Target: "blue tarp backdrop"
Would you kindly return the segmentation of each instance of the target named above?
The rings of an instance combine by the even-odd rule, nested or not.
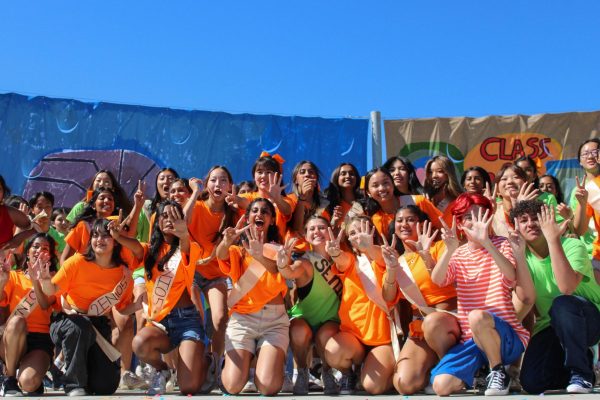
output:
[[[351,161],[362,172],[366,170],[369,120],[344,118],[334,119],[242,114],[183,110],[102,103],[88,103],[75,100],[43,97],[28,97],[16,94],[1,94],[0,99],[0,132],[3,154],[0,158],[0,171],[15,194],[27,194],[49,187],[57,197],[57,205],[70,205],[81,198],[95,170],[102,168],[114,169],[125,188],[132,192],[139,176],[145,176],[152,194],[157,170],[165,166],[173,167],[184,177],[202,177],[213,164],[225,165],[230,169],[236,182],[251,178],[251,166],[262,151],[278,153],[286,160],[284,181],[288,184],[294,165],[301,160],[307,159],[315,161],[325,175],[321,183],[325,185],[331,171],[342,161]]]

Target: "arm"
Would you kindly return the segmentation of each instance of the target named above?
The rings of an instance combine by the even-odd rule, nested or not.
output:
[[[7,206],[8,213],[13,223],[20,229],[27,230],[31,228],[31,222],[28,216],[24,213],[12,207]]]
[[[449,263],[452,256],[459,246],[459,243],[456,232],[456,223],[453,218],[453,223],[450,229],[445,222],[441,220],[443,226],[442,231],[442,240],[444,241],[445,247],[444,251],[431,272],[431,278],[434,284],[441,287],[445,283],[447,275]]]
[[[187,225],[189,225],[192,220],[195,205],[201,193],[202,187],[202,181],[197,178],[191,178],[189,183],[192,188],[192,193],[190,197],[183,208],[184,218]]]
[[[43,291],[41,285],[39,281],[33,281],[33,287],[38,303],[43,310],[46,310],[52,306],[56,301],[56,296],[47,296]]]
[[[229,247],[234,244],[241,234],[242,233],[250,228],[250,225],[243,227],[245,223],[245,217],[241,217],[234,228],[230,227],[226,228],[223,232],[223,237],[216,249],[216,257],[220,260],[225,261],[229,260]]]
[[[281,194],[284,188],[281,184],[282,180],[282,175],[277,173],[269,175],[269,183],[270,185],[269,189],[269,193],[270,199],[274,202],[278,210],[285,216],[291,216],[293,211],[291,206],[286,202],[284,198]]]
[[[516,280],[515,293],[520,302],[527,306],[530,306],[534,304],[536,299],[536,293],[532,277],[528,267],[525,255],[526,245],[525,241],[518,231],[510,229],[507,238],[512,249],[516,264]],[[516,228],[518,226],[518,221],[515,219],[514,223]]]
[[[574,189],[574,196],[577,201],[574,212],[574,219],[573,226],[574,224],[575,233],[579,236],[584,235],[587,230],[590,218],[587,214],[587,205],[588,193],[585,188],[585,184],[587,176],[584,176],[583,180],[581,183],[578,176],[576,176],[576,186]]]
[[[60,265],[63,265],[67,259],[75,254],[75,250],[71,248],[71,247],[67,242],[63,251],[60,258]]]
[[[399,267],[399,256],[395,249],[396,241],[396,236],[394,234],[391,245],[388,245],[387,241],[383,235],[384,244],[381,248],[382,257],[386,267],[386,272],[383,278],[382,289],[382,295],[385,301],[389,303],[396,299],[398,292],[398,286],[396,277]]]

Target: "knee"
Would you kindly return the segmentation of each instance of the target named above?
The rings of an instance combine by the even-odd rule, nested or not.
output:
[[[488,327],[493,326],[493,319],[491,315],[487,312],[482,310],[472,310],[468,315],[469,325],[473,333],[475,334],[482,329]]]
[[[569,315],[573,313],[578,311],[580,307],[575,297],[570,295],[560,295],[553,300],[549,313],[551,320],[559,323],[568,319]]]
[[[451,315],[445,313],[439,312],[435,312],[425,317],[423,321],[422,327],[424,334],[434,334],[438,335],[440,332],[443,333],[451,331],[455,332],[460,330],[457,319]]]
[[[388,385],[384,382],[378,382],[368,378],[363,380],[362,384],[364,389],[368,394],[373,395],[377,395],[385,393],[388,389]]]
[[[42,378],[34,369],[30,368],[26,368],[23,372],[20,373],[18,380],[19,384],[23,391],[28,392],[33,392],[38,389],[42,382]]]
[[[309,347],[312,337],[311,331],[307,327],[295,325],[290,327],[290,342],[296,347],[300,347],[305,348]]]
[[[139,334],[133,338],[132,345],[132,349],[135,354],[141,357],[145,355],[146,355],[148,346],[148,340],[141,335]]]
[[[394,385],[396,389],[400,394],[405,395],[410,395],[414,394],[420,390],[426,385],[423,379],[420,379],[416,376],[411,377],[400,374],[397,374],[394,379]]]
[[[343,358],[343,350],[336,341],[332,337],[325,343],[324,350],[324,356],[327,364],[333,367],[339,366],[340,363]]]
[[[200,382],[196,379],[186,379],[185,383],[180,381],[178,383],[180,391],[182,395],[189,395],[193,396],[197,393],[200,388]]]
[[[539,379],[535,377],[528,374],[524,374],[522,369],[519,379],[522,389],[526,392],[530,394],[540,394],[546,390],[540,385]]]
[[[9,319],[7,323],[5,328],[5,332],[4,337],[8,337],[22,334],[27,332],[27,326],[26,319],[20,316],[14,316]]]
[[[215,310],[211,310],[212,314],[212,319],[213,325],[217,331],[222,331],[224,332],[226,328],[228,320],[228,317],[226,313],[222,312],[216,312]]]
[[[439,396],[448,396],[462,388],[462,383],[459,388],[456,381],[458,379],[449,375],[439,375],[434,378],[432,386],[435,393]]]
[[[260,384],[256,382],[255,383],[258,391],[261,395],[266,396],[273,396],[277,394],[282,388],[282,382],[278,384],[274,382],[270,382],[266,384]]]

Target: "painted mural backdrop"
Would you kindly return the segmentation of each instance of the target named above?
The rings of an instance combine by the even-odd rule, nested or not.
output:
[[[2,154],[0,158],[0,174],[4,176],[14,193],[28,196],[40,190],[49,190],[57,196],[57,205],[71,205],[83,197],[92,177],[97,170],[105,168],[112,170],[129,193],[134,192],[138,177],[145,177],[149,184],[149,195],[154,193],[154,180],[158,170],[166,166],[173,167],[184,177],[202,177],[212,165],[225,165],[230,169],[236,182],[250,179],[252,165],[262,151],[280,154],[286,161],[284,165],[284,181],[288,182],[294,165],[301,160],[307,159],[315,161],[326,175],[321,185],[325,185],[328,174],[342,161],[351,161],[363,172],[366,168],[369,119],[331,119],[181,110],[105,103],[89,103],[67,99],[54,99],[46,97],[28,97],[16,94],[0,94],[0,137],[2,141]]]
[[[415,163],[419,177],[423,179],[425,162],[431,157],[439,154],[448,156],[454,163],[460,176],[465,169],[474,166],[481,166],[494,175],[504,163],[510,162],[523,155],[532,156],[541,167],[540,174],[548,173],[558,177],[566,194],[575,186],[575,176],[583,174],[577,158],[578,147],[585,139],[600,136],[600,112],[572,113],[504,116],[446,118],[391,120],[384,120],[387,156],[398,154],[406,156]]]

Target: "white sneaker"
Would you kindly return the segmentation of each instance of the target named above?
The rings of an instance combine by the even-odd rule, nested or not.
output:
[[[569,384],[566,389],[567,393],[580,394],[586,394],[591,393],[593,389],[593,385],[582,377],[574,373],[571,377]]]
[[[178,384],[177,383],[177,375],[176,370],[170,370],[170,378],[167,379],[166,386],[166,390],[167,392],[171,392],[175,390],[175,388]]]
[[[502,369],[500,370],[492,370],[488,375],[486,379],[487,381],[487,387],[485,391],[485,396],[503,396],[508,394],[511,382],[510,376]]]
[[[148,389],[148,384],[140,377],[130,371],[125,371],[121,377],[119,388],[128,390],[139,389],[144,389],[144,390]]]
[[[161,371],[156,371],[151,380],[147,394],[151,396],[157,395],[161,395],[166,393],[166,384],[169,379],[171,374],[170,374],[169,370],[163,370]]]
[[[248,381],[244,387],[241,392],[244,393],[257,393],[258,391],[255,385],[254,380],[254,373],[250,374]]]

